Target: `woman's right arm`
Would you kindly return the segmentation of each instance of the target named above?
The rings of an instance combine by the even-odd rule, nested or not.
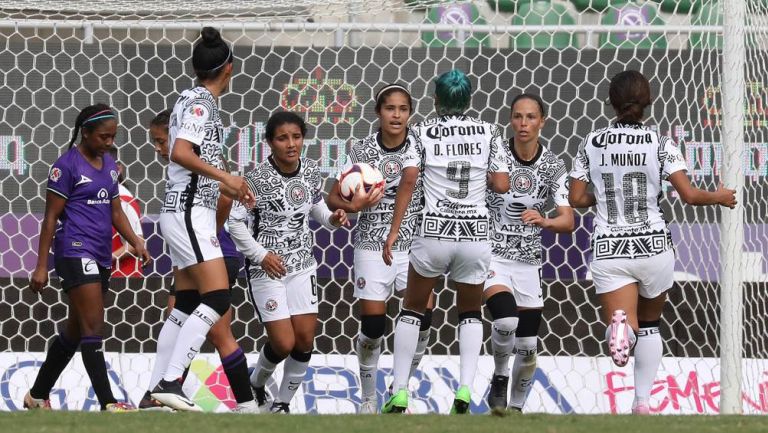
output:
[[[34,293],[39,293],[46,287],[48,280],[48,256],[53,240],[57,221],[64,209],[67,200],[59,195],[48,191],[46,195],[46,205],[39,238],[38,254],[38,258],[36,266],[30,278],[30,288]]]
[[[243,178],[234,176],[202,160],[194,151],[194,144],[186,139],[177,138],[174,143],[170,158],[174,162],[192,172],[221,182],[226,186],[220,190],[235,199],[241,200],[248,200],[252,195]]]
[[[369,208],[376,205],[383,196],[384,186],[377,186],[372,188],[367,192],[362,188],[357,189],[351,201],[347,201],[341,197],[339,180],[335,180],[330,192],[327,197],[327,204],[330,210],[335,211],[342,208],[345,212],[352,213],[360,212],[361,210]]]
[[[692,186],[686,172],[681,170],[673,173],[667,178],[685,204],[698,206],[715,205],[715,204],[728,207],[733,209],[737,203],[734,190],[726,188],[721,183],[716,191],[709,191],[700,189]]]

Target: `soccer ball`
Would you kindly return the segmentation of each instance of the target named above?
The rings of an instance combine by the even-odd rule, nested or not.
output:
[[[339,183],[341,196],[347,201],[351,201],[354,196],[356,188],[360,185],[367,192],[372,188],[384,184],[384,180],[380,171],[376,168],[366,163],[356,163],[341,175]]]

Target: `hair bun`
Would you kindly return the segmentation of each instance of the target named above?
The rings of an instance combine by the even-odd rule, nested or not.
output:
[[[212,27],[204,27],[201,31],[202,42],[205,46],[209,47],[213,47],[217,46],[222,43],[222,39],[220,33],[218,30]]]

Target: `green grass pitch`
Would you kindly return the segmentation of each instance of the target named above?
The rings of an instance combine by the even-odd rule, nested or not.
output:
[[[72,412],[17,412],[13,413],[0,413],[0,432],[11,433],[37,432],[56,433],[66,432],[89,433],[103,432],[112,433],[171,433],[175,432],[194,433],[235,433],[239,432],[270,433],[345,433],[350,432],[373,433],[463,433],[476,432],[503,433],[566,433],[573,432],[656,433],[679,432],[704,433],[711,432],[724,433],[728,432],[745,433],[768,431],[768,416],[650,416],[646,417],[618,416],[558,415],[518,414],[502,417],[483,415],[462,416],[416,415],[361,416],[349,415],[266,415],[136,413],[117,414]]]

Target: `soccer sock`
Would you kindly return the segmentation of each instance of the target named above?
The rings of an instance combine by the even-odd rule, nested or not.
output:
[[[103,411],[108,404],[117,402],[112,392],[106,369],[106,363],[104,358],[102,337],[93,335],[91,336],[83,336],[80,345],[83,363],[90,380],[95,393]]]
[[[424,314],[424,317],[421,323],[416,352],[412,361],[409,377],[413,377],[424,355],[430,339],[431,333],[432,309],[427,309]]]
[[[659,321],[647,322],[640,321],[637,342],[634,351],[635,361],[634,368],[635,390],[635,399],[647,401],[650,397],[651,389],[663,355],[663,345],[659,330]]]
[[[367,401],[376,400],[376,386],[378,361],[380,356],[381,350],[382,337],[376,338],[370,338],[360,331],[356,345],[356,349],[359,365],[362,401]]]
[[[274,371],[276,367],[284,358],[275,353],[267,340],[260,352],[260,355],[250,378],[251,383],[253,387],[264,387],[267,381]]]
[[[48,350],[46,358],[40,369],[33,385],[30,391],[31,397],[39,399],[48,399],[51,390],[64,369],[68,364],[75,353],[80,341],[70,341],[61,332],[51,343]]]
[[[494,320],[492,324],[491,338],[494,361],[494,375],[509,376],[509,358],[514,353],[515,337],[515,332],[517,328],[519,319],[516,317],[504,317]]]
[[[309,361],[311,357],[311,352],[301,352],[293,351],[285,362],[283,375],[276,402],[290,403],[298,388],[302,383],[308,367]]]
[[[483,340],[483,332],[480,311],[470,311],[459,314],[459,340],[460,362],[460,372],[459,387],[466,386],[471,388],[476,374],[478,361]]]
[[[538,336],[529,336],[525,337],[517,337],[514,345],[515,357],[512,370],[512,384],[511,388],[509,406],[522,409],[536,369],[537,347]]]
[[[183,374],[185,370],[198,353],[200,348],[205,341],[207,334],[212,326],[220,319],[221,315],[212,308],[204,303],[201,303],[190,316],[183,325],[178,333],[178,337],[170,358],[168,366],[163,376],[163,380],[170,381],[179,379]]]
[[[423,319],[423,315],[416,312],[403,309],[396,322],[394,337],[393,372],[394,380],[392,384],[392,390],[395,392],[408,387],[410,369],[417,349],[420,326]]]
[[[155,360],[149,385],[149,390],[153,390],[162,378],[166,370],[181,328],[189,316],[189,315],[175,308],[169,315],[162,327],[157,340],[157,346]]]
[[[238,347],[233,353],[221,358],[221,362],[236,401],[238,404],[255,400],[253,394],[250,388],[249,377],[247,362],[242,349]]]

